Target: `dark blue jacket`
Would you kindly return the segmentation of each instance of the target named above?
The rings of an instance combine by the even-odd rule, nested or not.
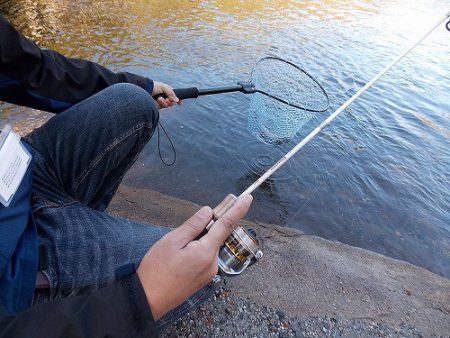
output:
[[[9,206],[5,207],[0,203],[0,302],[8,312],[13,313],[25,310],[30,305],[33,295],[36,277],[36,272],[38,263],[36,230],[31,211],[31,205],[32,161],[21,183]]]
[[[42,49],[19,33],[5,18],[0,15],[0,100],[51,112],[60,112],[89,97],[108,86],[118,83],[129,83],[137,85],[151,93],[153,89],[153,81],[148,78],[125,72],[115,73],[95,63],[84,60],[65,57],[55,51]]]
[[[136,273],[90,296],[74,297],[34,307],[25,311],[31,304],[35,283],[38,257],[36,229],[31,211],[32,166],[30,166],[12,202],[8,208],[0,206],[0,336],[32,336],[37,337],[68,336],[123,336],[144,333],[153,336],[154,326],[144,292]],[[54,51],[41,49],[14,29],[7,20],[0,15],[0,100],[52,112],[60,112],[113,84],[124,82],[137,85],[152,93],[154,83],[148,78],[128,73],[115,73],[90,61],[67,58]]]

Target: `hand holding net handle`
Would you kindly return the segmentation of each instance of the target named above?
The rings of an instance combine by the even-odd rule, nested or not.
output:
[[[173,89],[177,97],[181,100],[191,98],[196,98],[199,96],[199,92],[198,88],[194,87],[188,87],[190,88],[185,88]],[[154,100],[156,100],[161,97],[163,98],[167,98],[167,94],[161,93],[153,96],[152,96]]]
[[[233,92],[237,92],[250,93],[251,88],[255,87],[247,83],[238,83],[237,85],[225,87],[208,88],[204,89],[199,89],[196,87],[182,88],[174,89],[175,93],[180,100],[194,98],[198,98],[199,96],[220,94]],[[161,93],[153,96],[153,99],[157,100],[159,97],[167,98],[166,94]]]

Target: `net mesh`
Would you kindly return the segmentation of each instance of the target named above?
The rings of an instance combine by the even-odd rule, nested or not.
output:
[[[256,92],[250,99],[250,108],[248,118],[248,129],[252,135],[264,142],[270,144],[284,144],[294,137],[304,124],[306,124],[314,115],[314,113],[291,107]]]
[[[252,82],[257,89],[288,102],[298,107],[291,106],[259,93],[253,94],[250,100],[250,109],[248,119],[248,128],[251,133],[263,142],[271,144],[280,144],[288,142],[301,128],[305,124],[318,113],[309,110],[319,111],[328,109],[328,97],[320,85],[310,76],[294,65],[279,59],[270,57],[260,60],[252,71]],[[304,109],[297,108],[302,106]]]

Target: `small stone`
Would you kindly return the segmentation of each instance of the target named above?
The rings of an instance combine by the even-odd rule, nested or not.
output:
[[[282,320],[286,317],[285,316],[284,312],[280,310],[276,310],[275,312],[280,320]]]
[[[279,338],[286,338],[288,337],[288,333],[285,331],[280,331],[278,335]]]
[[[284,320],[282,321],[281,322],[281,328],[285,330],[289,329],[289,322]]]

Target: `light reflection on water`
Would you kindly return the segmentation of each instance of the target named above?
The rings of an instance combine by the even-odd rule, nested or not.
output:
[[[20,29],[44,47],[56,49],[67,55],[91,59],[113,69],[133,71],[180,87],[196,85],[200,87],[229,84],[247,79],[254,62],[268,54],[285,57],[315,75],[328,91],[334,109],[338,107],[425,29],[450,9],[450,2],[433,0],[409,2],[387,0],[302,2],[298,1],[183,1],[85,1],[17,0],[0,2],[0,6]],[[300,229],[308,233],[369,249],[414,263],[449,277],[450,255],[450,165],[449,142],[450,118],[449,85],[450,64],[448,60],[450,34],[441,27],[359,100],[256,192],[250,218],[266,222],[275,222]],[[228,193],[240,193],[268,167],[317,125],[322,118],[312,119],[290,143],[278,146],[263,145],[246,131],[249,98],[238,93],[185,101],[184,106],[163,112],[162,121],[176,145],[178,160],[173,167],[167,168],[157,159],[155,139],[145,149],[142,157],[126,178],[126,184],[146,187],[203,204],[215,205]],[[1,120],[21,121],[43,117],[25,110],[8,107]],[[171,148],[164,145],[163,150],[169,157]]]

